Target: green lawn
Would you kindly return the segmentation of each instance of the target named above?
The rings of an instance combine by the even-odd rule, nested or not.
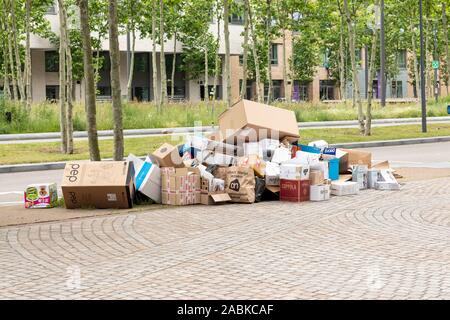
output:
[[[125,129],[182,127],[198,125],[212,125],[217,124],[217,116],[225,110],[225,104],[219,101],[216,105],[212,103],[201,102],[197,103],[170,103],[162,107],[162,112],[159,112],[153,103],[123,103],[123,124]],[[45,103],[33,105],[30,113],[19,105],[0,100],[0,134],[16,133],[59,132],[59,108],[58,104]],[[342,103],[334,104],[290,103],[274,103],[275,106],[292,110],[294,111],[299,122],[316,121],[350,120],[357,120],[357,110],[351,107],[351,103],[349,100],[346,105]],[[372,113],[374,119],[420,117],[421,109],[419,103],[389,104],[383,108],[375,102]],[[97,128],[101,130],[112,129],[112,109],[110,103],[97,103]],[[447,106],[450,102],[450,96],[442,99],[437,103],[430,101],[427,107],[427,116],[447,116]],[[84,106],[76,103],[74,110],[74,130],[79,131],[86,130]],[[5,117],[5,112],[12,112],[12,123],[7,123]]]
[[[339,129],[300,129],[301,143],[307,143],[314,140],[323,139],[331,143],[338,143],[397,139],[410,138],[444,136],[450,136],[450,124],[432,124],[428,126],[428,133],[422,134],[420,125],[413,125],[382,127],[373,128],[373,135],[369,137],[360,136],[357,128]],[[16,144],[0,144],[0,164],[12,164],[63,161],[85,159],[89,159],[88,146],[86,141],[75,141],[75,154],[71,155],[67,155],[59,153],[59,142]],[[164,142],[175,144],[182,142],[182,137],[178,136],[174,140],[170,137],[125,138],[125,154],[133,153],[140,156],[148,154],[154,150]],[[112,158],[113,140],[99,140],[102,158]]]

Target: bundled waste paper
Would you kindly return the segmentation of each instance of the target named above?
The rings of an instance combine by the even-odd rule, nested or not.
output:
[[[357,195],[363,189],[398,190],[399,186],[387,161],[372,167],[372,154],[366,151],[334,148],[322,140],[305,145],[299,142],[299,132],[294,112],[246,100],[242,100],[219,116],[219,130],[213,134],[188,136],[184,143],[176,146],[166,143],[143,159],[130,154],[125,161],[117,162],[110,161],[102,162],[75,161],[67,163],[64,173],[62,187],[66,208],[94,207],[99,208],[131,208],[136,197],[157,203],[182,206],[196,204],[213,205],[230,202],[237,203],[252,203],[267,200],[276,200],[296,202],[329,200],[333,196]]]

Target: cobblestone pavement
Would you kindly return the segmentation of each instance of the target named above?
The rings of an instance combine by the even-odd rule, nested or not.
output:
[[[109,299],[162,299],[177,298],[278,299],[282,298],[355,299],[417,299],[450,298],[450,177],[433,180],[407,183],[399,192],[365,191],[358,196],[336,197],[327,202],[295,204],[276,202],[242,205],[180,207],[143,213],[92,218],[5,228],[0,229],[0,298],[50,299]]]

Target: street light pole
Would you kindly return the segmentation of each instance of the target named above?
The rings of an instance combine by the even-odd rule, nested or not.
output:
[[[384,0],[381,0],[380,5],[380,88],[381,86],[380,94],[381,106],[385,108],[386,102],[386,89],[385,66],[385,32],[385,28],[384,5]]]
[[[420,74],[421,80],[420,84],[421,92],[421,100],[422,122],[422,132],[425,133],[427,132],[426,108],[425,74],[424,72],[425,68],[424,55],[425,55],[424,48],[424,43],[423,20],[423,11],[422,0],[419,0],[419,4],[420,26],[420,70],[421,76]]]

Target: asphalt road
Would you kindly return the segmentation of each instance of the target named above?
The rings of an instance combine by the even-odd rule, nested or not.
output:
[[[369,148],[364,149],[373,152],[373,160],[378,161],[389,160],[393,167],[422,167],[445,168],[450,168],[450,142],[443,142],[439,143],[434,143],[386,147]],[[6,173],[0,174],[0,206],[22,203],[23,191],[28,184],[48,182],[57,182],[59,185],[62,177],[62,170],[49,170],[45,171],[24,172],[16,173]]]

